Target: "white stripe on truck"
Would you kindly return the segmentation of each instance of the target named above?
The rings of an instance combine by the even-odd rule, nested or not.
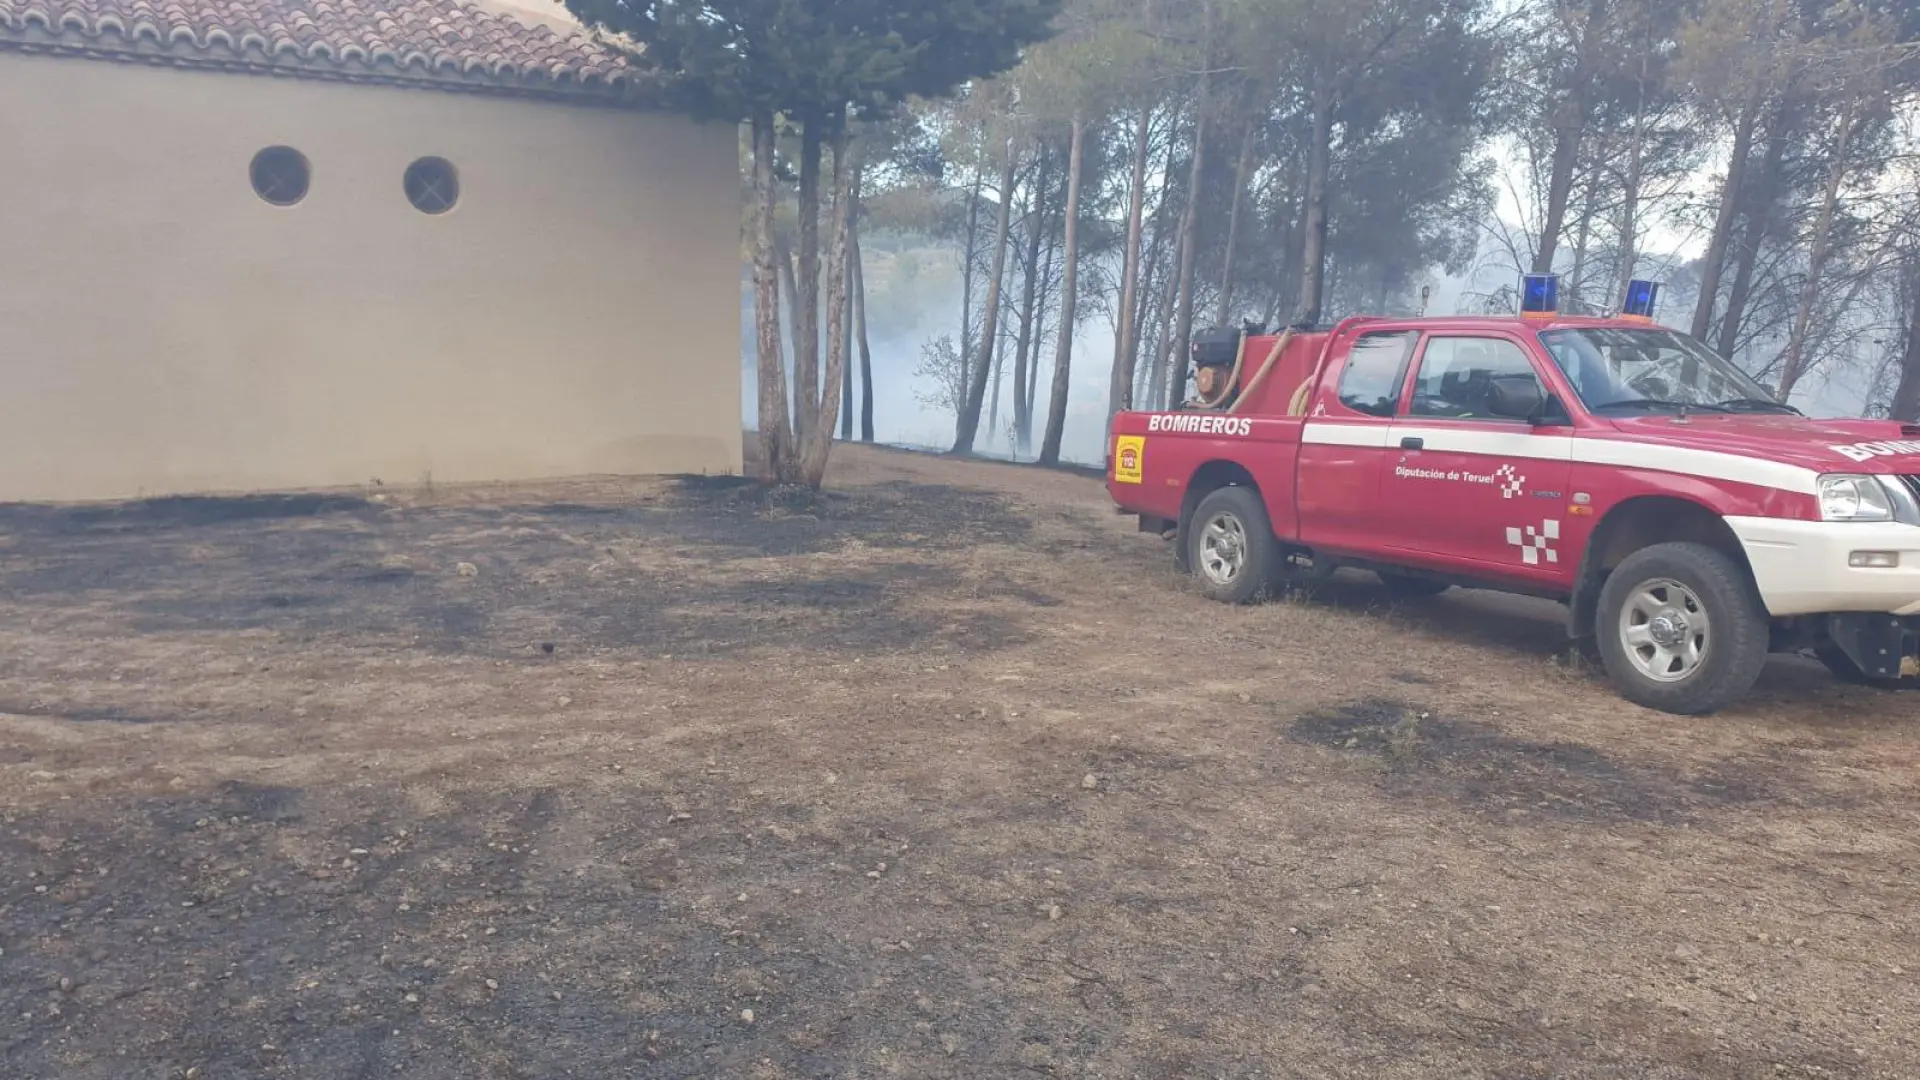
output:
[[[1307,444],[1396,450],[1401,439],[1411,437],[1423,440],[1424,450],[1529,460],[1564,461],[1692,476],[1813,495],[1817,494],[1817,471],[1799,466],[1716,451],[1640,442],[1534,434],[1525,430],[1506,431],[1417,425],[1394,422],[1366,423],[1321,422],[1305,423],[1301,440]]]

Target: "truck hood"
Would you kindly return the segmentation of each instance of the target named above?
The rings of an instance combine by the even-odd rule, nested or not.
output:
[[[1669,415],[1613,419],[1610,426],[1632,441],[1725,453],[1803,467],[1817,471],[1920,475],[1920,426],[1884,420],[1816,419],[1787,415],[1693,414],[1684,419]]]

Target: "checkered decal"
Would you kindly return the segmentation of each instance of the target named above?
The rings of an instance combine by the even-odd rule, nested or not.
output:
[[[1540,564],[1543,553],[1547,563],[1557,565],[1559,552],[1552,546],[1560,537],[1560,521],[1547,518],[1538,529],[1532,526],[1506,528],[1506,537],[1509,545],[1519,548],[1524,564],[1531,566]]]
[[[1513,465],[1509,464],[1500,467],[1493,475],[1498,485],[1503,499],[1513,499],[1523,492],[1526,479],[1524,475],[1519,475]]]

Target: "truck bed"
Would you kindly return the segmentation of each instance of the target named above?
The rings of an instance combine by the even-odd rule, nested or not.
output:
[[[1121,412],[1115,416],[1109,450],[1113,464],[1107,486],[1116,504],[1126,512],[1172,521],[1179,520],[1190,479],[1203,478],[1202,470],[1222,470],[1244,475],[1263,493],[1275,533],[1287,541],[1300,538],[1293,482],[1306,418],[1298,416],[1245,416],[1205,410],[1187,410],[1171,412]]]

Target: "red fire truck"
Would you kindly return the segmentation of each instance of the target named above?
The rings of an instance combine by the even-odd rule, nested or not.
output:
[[[1724,708],[1750,690],[1770,653],[1811,651],[1840,677],[1901,690],[1920,684],[1920,426],[1889,421],[1808,419],[1691,337],[1641,317],[1583,318],[1541,313],[1522,317],[1348,318],[1329,330],[1230,333],[1194,342],[1196,400],[1172,411],[1119,413],[1110,432],[1108,487],[1119,507],[1168,540],[1207,596],[1235,604],[1353,567],[1372,572],[1396,595],[1424,598],[1458,585],[1542,596],[1566,603],[1571,637],[1595,648],[1622,696],[1668,713],[1701,714]]]

